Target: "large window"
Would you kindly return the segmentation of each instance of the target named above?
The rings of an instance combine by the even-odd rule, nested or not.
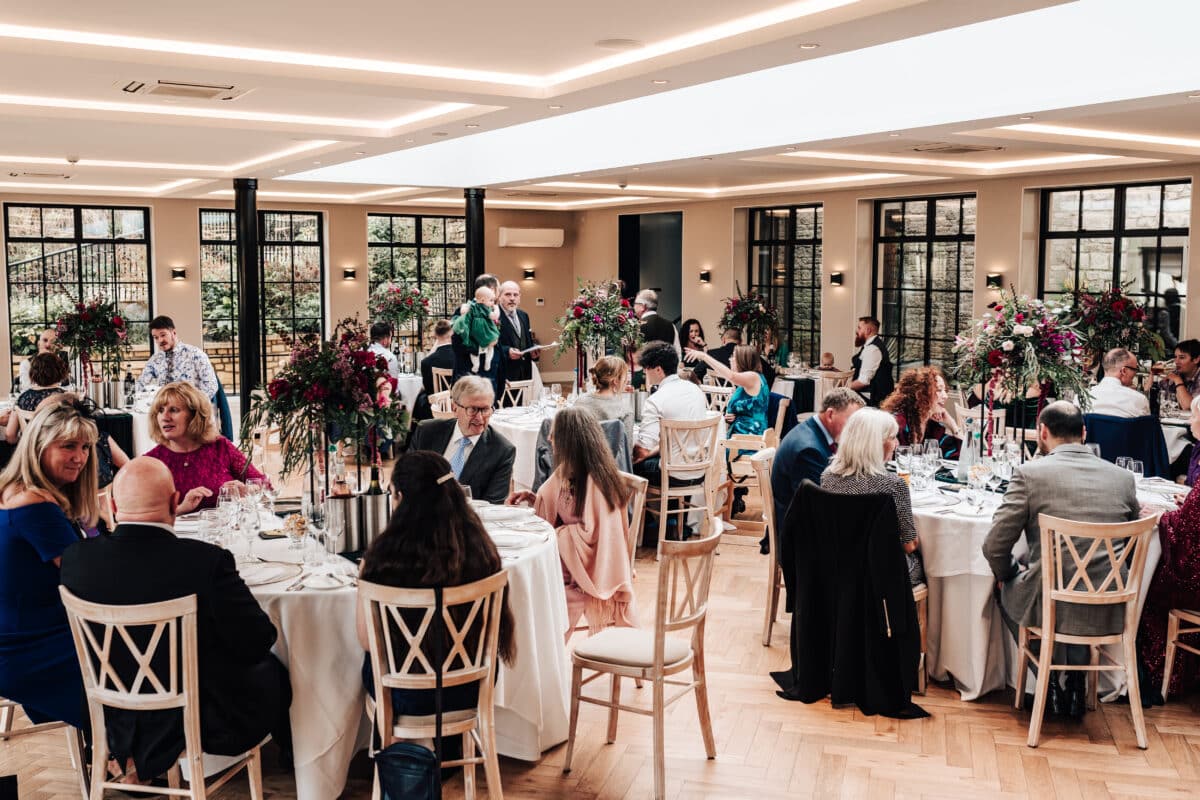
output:
[[[1185,316],[1187,248],[1192,187],[1187,180],[1144,184],[1043,190],[1041,209],[1041,243],[1039,261],[1039,294],[1046,298],[1061,297],[1076,287],[1097,291],[1119,284],[1153,311],[1149,318],[1168,342],[1182,338],[1182,322]]]
[[[812,364],[818,363],[821,350],[821,291],[823,214],[822,205],[811,205],[755,209],[751,210],[748,263],[750,287],[770,297],[781,316],[781,334],[787,342],[791,351]]]
[[[431,300],[431,314],[437,317],[448,317],[456,306],[468,298],[468,280],[465,255],[466,229],[464,217],[378,214],[368,214],[368,232],[369,290],[373,291],[381,283],[394,279],[404,279],[416,283]]]
[[[873,260],[873,314],[881,320],[882,330],[898,376],[902,369],[929,364],[947,365],[951,362],[954,337],[968,325],[972,317],[975,256],[976,198],[970,195],[875,201],[875,242]]]
[[[122,207],[4,204],[11,357],[15,376],[19,361],[36,352],[36,340],[41,330],[54,326],[60,315],[73,309],[75,303],[101,296],[116,301],[128,325],[133,371],[149,357],[148,323],[152,313],[150,257],[149,209],[141,207]]]
[[[322,215],[318,212],[259,211],[259,226],[262,292],[261,316],[264,335],[264,364],[268,380],[291,350],[290,341],[296,335],[310,332],[323,333],[324,283],[324,247]],[[201,236],[201,287],[204,322],[204,346],[223,384],[236,392],[238,370],[236,234],[234,214],[231,210],[202,210],[200,214]]]

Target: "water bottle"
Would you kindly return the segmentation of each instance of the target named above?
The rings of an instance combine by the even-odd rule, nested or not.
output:
[[[961,483],[967,483],[971,466],[978,460],[978,449],[976,422],[973,417],[967,417],[964,426],[964,434],[955,478]]]

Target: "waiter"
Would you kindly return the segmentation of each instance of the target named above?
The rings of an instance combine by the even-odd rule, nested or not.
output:
[[[856,330],[855,343],[860,349],[852,358],[854,374],[850,387],[862,395],[869,406],[876,407],[894,390],[894,381],[892,371],[892,364],[883,339],[878,335],[880,324],[878,319],[868,316],[858,318]]]

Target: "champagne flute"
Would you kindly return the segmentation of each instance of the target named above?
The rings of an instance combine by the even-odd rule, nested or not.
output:
[[[258,514],[256,501],[251,497],[247,497],[241,502],[239,530],[246,541],[246,563],[254,563],[253,546],[260,530],[260,522]]]

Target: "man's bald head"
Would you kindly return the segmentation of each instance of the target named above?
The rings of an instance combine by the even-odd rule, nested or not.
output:
[[[129,461],[115,476],[111,490],[112,502],[119,522],[158,522],[166,524],[174,524],[177,496],[172,476],[164,463],[150,456],[140,456]]]

